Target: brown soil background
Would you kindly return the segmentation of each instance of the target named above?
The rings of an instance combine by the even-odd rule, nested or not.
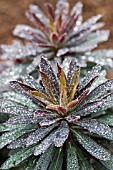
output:
[[[53,4],[54,4],[58,1],[56,0],[0,0],[0,44],[10,44],[14,38],[15,39],[17,38],[12,36],[12,31],[17,24],[26,24],[31,25],[31,23],[27,20],[25,16],[25,12],[28,8],[30,3],[34,3],[42,7],[43,10],[45,10],[44,6],[44,2],[50,2]],[[113,43],[112,45],[113,39],[113,0],[82,0],[82,1],[84,5],[83,11],[83,15],[84,21],[89,18],[93,16],[93,15],[102,14],[103,16],[101,20],[102,21],[106,22],[105,23],[104,29],[109,29],[111,32],[110,36],[109,41],[100,45],[99,48],[113,48]],[[72,8],[72,6],[78,1],[76,0],[67,0],[70,2]]]

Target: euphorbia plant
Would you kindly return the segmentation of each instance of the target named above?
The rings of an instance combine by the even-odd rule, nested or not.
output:
[[[81,67],[86,67],[87,62],[95,63],[99,63],[103,65],[106,64],[113,66],[112,57],[113,59],[113,50],[94,50],[98,45],[100,43],[108,40],[109,34],[109,30],[98,30],[105,25],[103,22],[98,22],[102,15],[98,15],[91,18],[84,22],[82,22],[82,10],[83,4],[79,1],[70,11],[69,4],[67,0],[57,0],[59,1],[56,3],[55,10],[51,3],[46,3],[42,11],[37,5],[31,4],[28,11],[27,10],[26,15],[30,21],[34,24],[36,28],[32,28],[31,26],[23,25],[17,25],[13,32],[13,34],[25,40],[26,40],[26,45],[16,43],[13,45],[1,45],[2,55],[1,57],[4,59],[8,59],[15,62],[13,64],[22,63],[22,64],[11,67],[1,74],[1,89],[6,90],[5,86],[3,86],[3,82],[8,82],[8,80],[14,80],[20,77],[21,74],[26,73],[32,74],[38,66],[39,62],[39,54],[44,53],[46,57],[50,60],[56,60],[61,63],[66,58],[75,58]],[[87,65],[90,66],[90,64]],[[46,6],[46,11],[45,9]]]
[[[21,81],[11,81],[10,83],[11,87],[19,93],[11,92],[4,94],[1,99],[1,112],[10,115],[7,121],[0,125],[0,131],[7,131],[0,138],[0,149],[6,145],[13,150],[10,155],[9,159],[2,165],[1,169],[8,169],[12,167],[17,167],[26,169],[45,170],[90,170],[99,168],[109,170],[113,169],[113,156],[109,149],[110,143],[113,139],[112,116],[111,114],[107,114],[103,111],[113,106],[113,92],[111,88],[113,84],[113,79],[107,80],[101,84],[97,85],[101,69],[100,64],[93,67],[82,80],[79,80],[80,73],[80,69],[74,60],[71,61],[68,68],[67,74],[65,73],[60,64],[57,64],[57,73],[54,73],[51,65],[48,60],[42,57],[39,68],[39,74],[42,79],[38,82],[30,76],[23,76]]]

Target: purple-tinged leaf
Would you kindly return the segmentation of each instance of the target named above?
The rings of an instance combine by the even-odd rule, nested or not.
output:
[[[73,75],[75,72],[77,68],[77,61],[73,59],[72,59],[69,65],[69,69],[67,75],[67,86],[69,86]]]
[[[35,14],[36,18],[37,16],[41,22],[45,25],[49,24],[49,20],[43,12],[37,5],[31,4],[29,7],[30,12],[34,14]]]
[[[103,99],[102,98],[103,103],[104,104],[100,105],[101,106],[97,108],[97,111],[100,111],[105,110],[109,108],[113,107],[113,92],[108,93]]]
[[[43,57],[41,57],[40,68],[42,72],[46,73],[51,80],[53,84],[57,90],[57,91],[59,95],[59,84],[54,72],[49,61]]]
[[[36,41],[40,42],[40,41],[48,43],[47,42],[45,39],[45,35],[41,31],[37,29],[33,29],[32,27],[25,25],[17,25],[14,30],[13,33],[15,35],[21,38],[31,41]]]
[[[77,99],[81,98],[82,94],[84,94],[86,92],[88,94],[87,92],[90,92],[90,89],[92,85],[98,78],[98,76],[95,77],[90,80],[92,81],[89,81],[83,88],[82,87],[80,91],[78,90],[76,94],[75,93],[75,98],[79,98]],[[78,88],[79,89],[79,85]],[[85,95],[85,97],[86,97],[86,96]]]
[[[92,113],[95,113],[97,108],[101,106],[102,106],[103,103],[102,100],[97,100],[99,101],[96,101],[84,104],[83,106],[76,109],[75,114],[77,115],[84,116],[88,115]]]
[[[43,118],[43,120],[39,122],[40,126],[49,126],[63,119],[61,118],[46,118],[46,116],[44,120]]]
[[[74,28],[79,17],[79,15],[75,15],[71,16],[71,17],[65,28],[65,31],[69,34],[73,29]]]
[[[26,12],[26,16],[40,31],[41,29],[41,33],[42,31],[45,35],[46,37],[47,35],[47,29],[45,29],[45,26],[47,28],[46,25],[45,25],[32,13],[28,11]]]
[[[61,43],[66,39],[67,35],[67,33],[63,33],[58,39],[58,42]]]
[[[77,100],[73,100],[67,104],[67,110],[73,109],[74,105],[75,107],[77,103],[78,104],[79,101]]]
[[[54,32],[53,31],[50,35],[50,40],[52,44],[54,44],[58,43],[59,36],[58,33]]]
[[[55,111],[56,110],[57,111],[59,115],[64,116],[66,114],[67,110],[67,109],[59,105],[48,105],[47,107],[46,105],[46,109],[54,110]]]
[[[76,100],[77,100],[77,102],[75,106],[76,109],[77,105],[79,109],[79,104],[84,101],[84,100],[88,94],[89,92],[89,90],[86,90],[82,92]]]
[[[73,8],[72,9],[70,15],[73,16],[74,14],[79,15],[80,15],[82,14],[82,10],[83,6],[82,2],[77,2]]]
[[[89,19],[81,25],[82,28],[86,28],[91,26],[97,23],[97,21],[101,19],[102,16],[101,15],[98,15],[94,16]]]
[[[92,91],[91,92],[88,96],[88,99],[91,101],[93,101],[98,98],[101,99],[99,98],[103,98],[103,96],[107,94],[111,88],[113,84],[113,79],[109,79],[111,80],[107,80],[107,81],[103,83],[98,86]]]
[[[11,87],[17,91],[21,94],[32,100],[34,102],[38,104],[39,105],[44,106],[45,104],[40,101],[32,96],[31,95],[29,92],[31,90],[32,91],[36,91],[36,89],[22,83],[23,82],[15,81],[11,81],[10,83]]]
[[[56,7],[55,16],[57,17],[55,19],[58,17],[62,10],[63,10],[62,19],[63,20],[65,20],[68,14],[69,10],[69,2],[68,4],[67,0],[58,0]]]
[[[54,9],[51,3],[45,3],[45,4],[47,11],[47,15],[50,20],[53,21],[55,20],[55,14]]]
[[[45,117],[43,118],[48,117],[52,117],[56,118],[58,116],[56,114],[48,110],[37,110],[34,112],[34,116],[35,118],[38,117]]]
[[[42,92],[43,90],[44,92],[43,88],[38,81],[35,80],[32,76],[26,75],[22,75],[21,78],[22,78],[22,82],[27,85]]]
[[[101,66],[99,65],[97,65],[93,67],[92,70],[87,73],[86,77],[83,78],[79,84],[78,90],[80,91],[83,87],[84,89],[84,85],[85,86],[93,79],[98,76],[99,76],[101,68]]]

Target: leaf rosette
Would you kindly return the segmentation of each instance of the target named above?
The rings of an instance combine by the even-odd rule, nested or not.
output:
[[[59,64],[57,64],[57,72],[55,73],[49,61],[42,56],[39,68],[39,74],[42,80],[38,82],[31,77],[26,75],[22,77],[22,81],[11,81],[10,84],[13,89],[18,92],[11,92],[3,94],[3,98],[0,99],[0,110],[2,113],[10,115],[8,120],[0,125],[1,132],[7,132],[0,136],[0,148],[3,148],[6,144],[10,149],[14,149],[13,155],[12,153],[9,159],[2,165],[1,169],[8,169],[12,167],[19,166],[21,162],[25,168],[32,167],[32,169],[47,170],[45,169],[54,170],[52,169],[61,170],[71,170],[95,169],[94,163],[98,161],[100,167],[104,167],[111,170],[113,166],[112,159],[112,154],[109,149],[109,143],[113,140],[113,136],[111,119],[112,115],[106,114],[105,110],[113,106],[113,93],[111,89],[113,83],[113,79],[107,80],[93,88],[92,87],[97,81],[98,83],[101,70],[101,66],[97,65],[92,68],[82,80],[80,80],[80,69],[73,60],[69,63],[67,75]],[[102,140],[107,141],[107,143],[103,147]]]

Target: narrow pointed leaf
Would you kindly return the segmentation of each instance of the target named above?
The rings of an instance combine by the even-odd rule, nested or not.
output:
[[[109,93],[101,99],[103,103],[103,104],[96,108],[95,112],[103,111],[113,107],[113,92],[111,92]]]
[[[69,2],[68,4],[67,0],[58,0],[56,7],[55,13],[56,19],[58,17],[62,10],[63,9],[62,19],[64,20],[64,18],[65,20],[69,11]]]
[[[111,80],[107,80],[107,81],[103,83],[98,86],[92,91],[91,92],[88,97],[89,98],[87,99],[94,100],[101,97],[102,96],[103,98],[104,93],[105,95],[107,91],[108,92],[111,88],[113,84],[113,79],[109,79]]]
[[[31,114],[33,110],[28,109],[27,107],[19,106],[10,106],[8,107],[0,108],[0,112],[13,115],[20,115],[27,114]]]
[[[54,103],[57,103],[58,97],[56,89],[52,83],[52,82],[49,77],[48,77],[46,73],[40,71],[41,79],[42,77],[42,82],[48,95],[50,96],[51,100],[53,100]]]
[[[73,75],[71,80],[70,83],[69,87],[67,88],[69,88],[68,93],[70,94],[69,97],[69,101],[71,101],[74,97],[78,84],[78,79],[80,72],[80,68],[78,68]]]
[[[78,90],[80,91],[84,86],[88,84],[88,82],[90,82],[94,77],[99,76],[101,68],[101,66],[99,65],[97,65],[93,67],[91,71],[89,71],[87,75],[85,75],[87,76],[83,78],[83,79],[79,84]]]
[[[32,133],[30,135],[26,140],[26,146],[32,145],[32,144],[36,143],[42,139],[47,135],[49,134],[51,130],[54,130],[52,129],[56,127],[56,124],[53,125],[48,127],[42,127],[38,129]]]
[[[22,76],[23,83],[35,89],[42,91],[42,88],[40,84],[38,84],[40,83],[36,81],[32,76],[26,75],[22,75],[21,78]]]
[[[13,130],[16,128],[21,128],[21,125],[12,126],[12,125],[4,123],[1,123],[0,126],[0,132],[5,132]]]
[[[77,93],[76,95],[75,93],[75,97],[78,98],[86,91],[90,91],[91,89],[91,87],[93,84],[98,78],[98,76],[97,76],[93,78],[83,87],[82,87],[80,91],[78,89],[79,89],[79,85],[78,88],[77,90],[78,90]]]
[[[78,158],[79,160],[80,170],[94,170],[90,162],[91,161],[87,159],[85,154],[84,154],[83,150],[80,150],[80,149],[76,147]]]
[[[23,107],[23,106],[32,110],[37,109],[37,105],[36,104],[32,102],[33,101],[29,99],[21,94],[20,94],[16,92],[12,91],[13,92],[7,92],[3,94],[3,99],[0,100],[0,106],[1,108],[13,106],[17,107],[15,106],[19,107]]]
[[[29,93],[30,89],[31,91],[35,91],[37,90],[33,88],[20,82],[16,81],[11,81],[10,84],[12,88],[13,88],[21,94],[35,102],[35,103],[43,105],[43,103],[37,99],[31,96]]]
[[[69,133],[69,127],[67,123],[68,122],[63,121],[65,122],[62,122],[60,126],[56,131],[54,136],[54,140],[53,140],[56,147],[61,147],[64,143],[68,137]]]
[[[92,113],[95,113],[97,111],[98,107],[102,106],[103,102],[100,100],[101,101],[96,101],[84,104],[83,106],[78,108],[77,110],[76,108],[76,112],[75,115],[77,112],[77,115],[84,116],[88,115]]]
[[[68,87],[71,81],[71,79],[77,68],[77,61],[73,59],[74,60],[70,60],[72,61],[70,62],[68,71],[67,76],[67,85]]]
[[[45,4],[48,14],[48,18],[50,18],[50,20],[54,21],[55,17],[54,9],[51,3],[47,3]]]
[[[30,12],[34,14],[35,14],[35,16],[39,18],[41,22],[45,25],[49,23],[49,20],[43,12],[37,5],[32,4],[28,7],[30,8]],[[41,15],[38,15],[39,14]]]
[[[71,11],[71,17],[73,14],[77,14],[81,15],[82,14],[82,10],[83,6],[82,2],[78,1],[80,2],[77,2],[74,6]]]
[[[56,114],[51,112],[52,111],[46,110],[36,110],[34,113],[34,117],[36,118],[37,117],[41,117],[39,118],[44,117],[52,117],[56,118],[58,116]]]
[[[49,64],[49,60],[48,62],[44,57],[41,57],[40,67],[41,71],[48,75],[49,78],[51,79],[52,83],[56,89],[58,94],[59,94],[59,84],[54,72],[52,68],[50,62]]]
[[[98,159],[101,160],[105,160],[103,161],[110,160],[111,155],[110,152],[109,152],[99,145],[92,139],[88,136],[80,132],[73,130],[72,130],[75,135],[75,136],[79,142],[87,151],[88,152],[93,156]]]
[[[10,117],[6,123],[12,125],[22,125],[27,124],[25,125],[32,123],[38,123],[40,120],[40,118],[35,118],[33,114],[34,113],[30,114],[27,114],[19,116],[15,116],[11,118]]]
[[[47,137],[36,147],[34,151],[34,155],[41,155],[39,154],[43,153],[52,145],[53,141],[53,133],[52,133]]]
[[[66,78],[64,71],[61,69],[60,71],[60,75],[59,79],[60,83],[60,105],[62,106],[66,106],[67,102],[67,91]]]
[[[106,138],[110,140],[113,140],[113,133],[111,129],[108,125],[101,123],[95,119],[82,119],[84,120],[74,123],[84,128],[84,129],[88,129],[87,130],[96,134],[102,135],[101,136]]]
[[[48,126],[53,124],[61,120],[63,118],[45,118],[45,119],[39,122],[40,126]]]
[[[74,146],[73,146],[71,142],[67,143],[67,170],[76,170],[74,169],[79,170],[78,160],[76,150]]]
[[[34,97],[40,101],[46,104],[47,105],[48,105],[54,102],[46,95],[41,92],[37,91],[30,91],[30,92],[33,96]]]
[[[111,114],[106,114],[102,116],[98,119],[99,122],[104,123],[110,126],[113,126],[113,115]]]
[[[32,27],[25,25],[21,24],[23,25],[17,25],[13,31],[13,35],[17,36],[24,39],[31,41],[36,41],[35,37],[37,37],[37,36],[41,38],[43,40],[42,36],[43,38],[44,36],[43,32],[40,31],[40,30],[32,28]]]
[[[1,168],[1,169],[5,170],[3,169],[9,169],[16,166],[26,159],[32,155],[34,150],[36,146],[31,146],[33,147],[23,149],[15,154],[11,155],[9,159],[5,162],[4,163]]]
[[[65,115],[67,110],[67,109],[61,106],[57,105],[49,105],[45,107],[48,109],[50,109],[55,111],[56,110],[57,111],[59,115]]]
[[[33,129],[31,125],[30,125],[28,126],[27,126],[23,128],[21,128],[15,129],[2,135],[1,137],[0,135],[0,148],[2,148],[6,145],[10,143],[17,138],[26,133],[31,132],[36,129],[33,127]]]
[[[113,154],[111,154],[110,160],[102,161],[101,162],[108,170],[112,170],[113,168]]]
[[[49,170],[54,170],[52,169],[57,170],[62,170],[62,165],[63,167],[62,163],[63,165],[63,153],[62,148],[60,148],[56,150],[55,154],[51,163],[48,169]]]
[[[52,147],[48,148],[46,152],[40,156],[40,157],[37,162],[34,170],[40,169],[41,170],[47,170],[48,167],[54,156],[56,149],[54,146],[50,146]]]
[[[18,148],[25,148],[26,146],[26,140],[29,135],[31,135],[29,134],[33,132],[31,132],[26,134],[25,134],[20,137],[19,138],[14,140],[14,141],[9,144],[7,148],[10,149],[16,150]]]

